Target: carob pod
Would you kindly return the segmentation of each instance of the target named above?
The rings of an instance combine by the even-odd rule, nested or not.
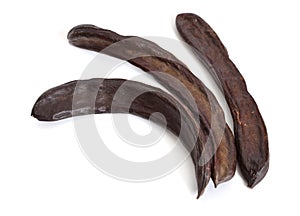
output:
[[[227,124],[226,125],[223,111],[214,96],[197,77],[192,74],[186,66],[173,55],[152,42],[138,37],[128,36],[122,36],[109,30],[102,29],[93,25],[79,25],[70,30],[68,37],[70,43],[75,46],[107,54],[127,61],[149,73],[159,82],[175,95],[187,106],[195,113],[200,114],[196,118],[200,118],[202,128],[206,133],[206,139],[210,133],[212,122],[211,116],[216,116],[213,124],[215,128],[212,128],[213,138],[221,137],[220,145],[213,159],[212,170],[211,176],[216,186],[220,183],[231,179],[235,172],[236,166],[236,151],[233,136]],[[182,88],[166,76],[162,76],[162,73],[170,75],[179,80],[190,92],[194,98],[197,105],[198,110],[196,111],[190,106],[182,92]],[[208,147],[207,152],[215,152],[215,149],[218,144],[216,140]],[[206,163],[207,167],[211,163]],[[154,73],[158,71],[161,73]]]
[[[186,149],[190,152],[195,168],[198,191],[197,199],[202,193],[206,185],[206,167],[198,165],[199,158],[204,144],[202,140],[206,139],[200,128],[199,124],[195,120],[192,113],[183,105],[171,96],[160,89],[139,82],[120,79],[108,79],[94,78],[96,79],[74,81],[66,83],[48,90],[41,95],[36,102],[33,107],[31,115],[41,121],[57,121],[71,117],[91,114],[112,113],[130,113],[147,119],[151,116],[152,120],[158,123],[165,123],[163,118],[155,117],[150,115],[159,111],[164,117],[168,129],[180,138]],[[116,98],[116,93],[123,98]],[[137,95],[138,92],[138,96],[132,99],[133,95]],[[128,107],[128,101],[132,101]]]
[[[209,25],[201,18],[194,14],[187,13],[185,14],[179,14],[176,19],[176,25],[179,32],[182,37],[189,45],[193,47],[196,55],[207,67],[224,93],[225,97],[230,108],[234,123],[234,129],[239,163],[241,171],[248,184],[249,187],[253,187],[262,180],[268,171],[269,163],[269,155],[267,131],[262,117],[254,100],[247,90],[246,84],[242,76],[234,64],[229,58],[227,51],[217,35]]]

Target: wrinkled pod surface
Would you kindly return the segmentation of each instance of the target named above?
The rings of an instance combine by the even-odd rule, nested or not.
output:
[[[178,15],[176,19],[176,24],[178,31],[184,40],[192,47],[195,54],[207,67],[223,92],[232,114],[234,123],[234,128],[238,159],[241,171],[249,187],[253,187],[262,180],[268,171],[269,163],[269,154],[267,130],[265,124],[255,101],[248,91],[245,81],[237,68],[230,59],[226,49],[213,29],[201,18],[195,14],[187,13]]]

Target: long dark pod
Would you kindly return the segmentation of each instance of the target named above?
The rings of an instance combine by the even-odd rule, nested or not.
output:
[[[230,108],[234,123],[234,129],[240,167],[243,175],[247,181],[249,187],[253,187],[262,180],[268,171],[269,163],[269,153],[267,131],[263,119],[253,98],[248,91],[244,79],[235,65],[229,58],[227,51],[217,35],[209,25],[201,18],[194,14],[187,13],[178,15],[176,19],[176,25],[179,32],[182,37],[189,45],[193,47],[196,55],[207,67],[224,93],[225,97]]]
[[[160,112],[164,117],[166,122],[166,127],[172,132],[179,137],[186,149],[190,152],[195,168],[198,190],[198,194],[197,198],[202,194],[206,184],[206,175],[207,171],[205,166],[199,166],[199,159],[203,146],[203,142],[204,136],[199,129],[199,124],[195,121],[192,113],[183,105],[168,94],[157,88],[138,82],[121,79],[105,79],[95,78],[95,79],[75,81],[69,82],[51,89],[43,93],[38,99],[34,105],[32,111],[32,116],[41,121],[56,121],[72,117],[91,114],[112,113],[129,113],[147,119],[154,113]],[[164,124],[164,118],[152,118],[150,119],[160,124]],[[129,107],[124,101],[132,100],[132,96],[137,94],[138,91],[142,93],[133,99]],[[117,99],[115,95],[122,95],[122,100]],[[95,95],[95,97],[91,99],[91,95]]]
[[[73,28],[68,34],[68,38],[70,43],[75,46],[107,54],[127,61],[149,73],[159,82],[180,99],[195,114],[195,118],[200,118],[201,126],[205,133],[207,139],[211,129],[211,125],[215,125],[212,129],[213,138],[212,143],[208,148],[209,152],[216,152],[212,162],[212,177],[215,185],[230,179],[234,175],[236,166],[236,153],[233,136],[228,126],[225,122],[224,113],[214,96],[198,78],[179,60],[173,55],[152,42],[138,37],[128,36],[122,36],[114,32],[91,25],[80,25]],[[161,75],[162,72],[174,77],[186,87],[192,95],[197,105],[197,110],[190,106],[184,95],[181,87],[172,81]],[[212,123],[212,116],[215,115],[217,120]],[[220,147],[216,150],[218,143],[218,137],[220,141]],[[158,71],[161,73],[153,73],[153,71]],[[205,165],[210,166],[211,162]]]

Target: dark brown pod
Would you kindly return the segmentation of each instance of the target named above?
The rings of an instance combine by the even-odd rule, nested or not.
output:
[[[179,32],[182,37],[189,45],[193,47],[196,55],[207,67],[215,79],[224,94],[233,116],[235,137],[237,147],[239,163],[242,173],[247,181],[249,187],[253,187],[262,180],[268,171],[269,163],[269,153],[267,131],[262,117],[254,100],[248,91],[244,79],[234,64],[229,58],[227,51],[215,32],[202,18],[194,14],[187,13],[178,15],[176,19],[176,25]]]
[[[198,162],[203,148],[204,135],[199,128],[199,124],[195,121],[192,113],[183,105],[177,101],[170,95],[157,88],[138,82],[119,79],[104,79],[97,78],[88,80],[72,81],[48,90],[40,96],[34,105],[32,111],[32,116],[41,121],[56,121],[75,116],[106,113],[130,113],[148,119],[151,115],[151,120],[160,123],[164,123],[164,118],[153,118],[152,114],[158,112],[164,116],[166,123],[166,127],[172,132],[179,137],[185,147],[191,154],[192,159],[195,166],[195,171],[197,180],[198,192],[197,198],[202,194],[206,184],[207,166],[199,166]],[[115,95],[121,95],[121,99]],[[131,101],[132,97],[138,95]],[[129,107],[127,104],[128,100],[130,103]]]
[[[205,130],[207,140],[211,129],[211,125],[215,125],[212,129],[212,137],[211,144],[207,146],[207,151],[212,153],[216,152],[215,156],[211,162],[206,164],[208,167],[212,161],[212,177],[215,185],[230,179],[234,175],[236,166],[236,153],[233,136],[228,126],[225,122],[224,114],[215,97],[196,76],[195,77],[184,64],[173,55],[152,42],[138,37],[128,36],[122,36],[114,32],[91,25],[80,25],[73,28],[68,34],[68,38],[70,43],[75,46],[107,54],[127,61],[149,73],[159,82],[180,99],[184,104],[190,108],[195,115],[195,118],[200,118],[202,130]],[[164,74],[174,77],[187,88],[195,100],[197,106],[196,110],[190,106],[185,96],[182,92],[182,87],[177,85],[176,83],[168,79],[168,76],[161,76]],[[205,159],[203,154],[204,161],[208,161],[211,157]],[[216,150],[219,141],[220,140],[220,147]],[[210,117],[215,116],[214,120]],[[154,73],[158,71],[161,73]]]

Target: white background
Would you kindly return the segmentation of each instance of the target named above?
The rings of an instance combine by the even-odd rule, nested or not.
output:
[[[1,80],[0,90],[1,106],[0,180],[0,215],[97,215],[101,214],[140,215],[235,215],[274,214],[299,215],[298,205],[299,183],[299,102],[299,69],[300,31],[299,25],[300,15],[297,1],[261,1],[256,0],[248,1],[191,1],[129,1],[38,1],[28,0],[26,1],[2,1],[0,5],[0,62]],[[79,78],[84,69],[96,54],[70,46],[65,36],[69,29],[78,24],[89,23],[113,30],[123,35],[160,36],[178,39],[174,25],[176,15],[183,12],[194,12],[206,20],[215,30],[227,48],[232,59],[246,79],[249,90],[258,104],[267,126],[270,146],[270,169],[264,180],[253,190],[246,188],[238,172],[231,181],[223,184],[217,189],[210,183],[202,197],[196,201],[196,187],[190,158],[178,169],[169,175],[156,181],[141,183],[130,183],[114,179],[104,174],[91,165],[82,153],[77,141],[72,121],[51,124],[41,123],[30,116],[31,109],[38,96],[49,88]],[[96,116],[99,129],[105,132],[113,144],[123,146],[127,144],[117,138],[108,115]],[[128,78],[141,72],[133,67],[124,65],[118,77]],[[158,145],[168,146],[168,140],[172,140],[172,135],[168,134]],[[147,126],[147,122],[136,118],[131,118],[132,122]],[[201,79],[205,81],[210,80],[207,72],[203,70]],[[220,100],[230,123],[229,113],[224,101]],[[207,85],[214,89],[215,85]]]

